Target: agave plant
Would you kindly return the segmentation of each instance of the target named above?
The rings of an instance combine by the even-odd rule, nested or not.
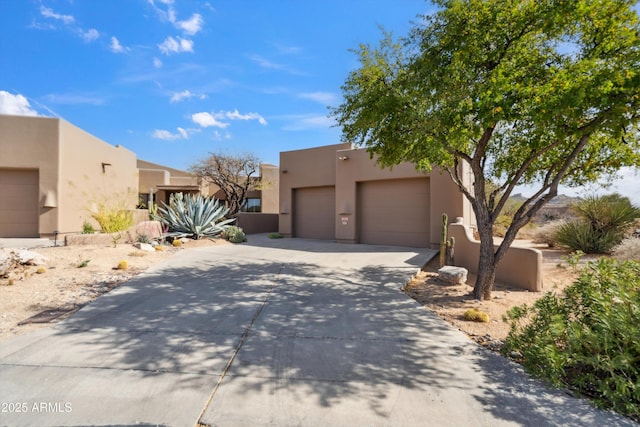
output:
[[[224,219],[229,210],[216,199],[203,197],[202,195],[184,195],[181,193],[175,193],[170,196],[170,202],[168,206],[158,207],[157,214],[153,216],[172,231],[184,233],[196,239],[203,237],[213,237],[218,235],[224,231],[236,218]]]

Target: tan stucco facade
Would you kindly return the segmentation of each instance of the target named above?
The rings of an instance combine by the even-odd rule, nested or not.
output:
[[[350,144],[338,144],[308,149],[284,152],[280,154],[280,209],[279,228],[282,235],[303,237],[306,232],[311,238],[323,234],[325,238],[347,243],[377,242],[411,246],[436,246],[439,242],[442,225],[441,215],[446,212],[450,219],[462,217],[469,226],[472,221],[472,211],[468,202],[449,177],[435,170],[428,174],[417,171],[413,164],[404,163],[389,169],[380,168],[365,149],[353,149]],[[310,219],[311,225],[306,224],[304,218],[299,217],[300,211],[317,216]],[[390,198],[373,203],[375,197]],[[312,230],[313,223],[324,229]],[[378,234],[370,231],[377,228],[382,229]],[[317,205],[309,208],[315,201]]]
[[[32,176],[37,176],[37,188],[35,194],[19,191],[20,182],[8,186],[0,180],[0,195],[9,195],[12,200],[3,200],[0,209],[0,237],[21,237],[52,236],[56,231],[62,234],[81,231],[83,222],[90,219],[90,209],[100,202],[121,200],[129,208],[134,209],[138,187],[138,176],[135,154],[121,146],[113,146],[61,119],[53,118],[0,115],[0,176],[15,176],[11,171],[23,171]],[[27,230],[20,228],[11,212],[14,206],[31,206],[24,211],[34,210],[38,224]],[[38,200],[21,200],[26,198]]]

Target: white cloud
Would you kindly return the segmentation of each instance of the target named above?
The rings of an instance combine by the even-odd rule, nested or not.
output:
[[[56,13],[50,8],[45,7],[41,5],[40,10],[41,15],[47,18],[50,18],[62,21],[65,24],[71,24],[75,22],[75,18],[73,16],[69,15],[64,15]]]
[[[291,122],[284,126],[282,130],[291,131],[296,131],[321,128],[329,128],[335,125],[334,119],[325,115],[304,114],[302,115],[293,115],[285,116],[282,118]]]
[[[193,14],[191,18],[187,20],[175,22],[176,27],[183,30],[186,34],[190,35],[194,35],[201,30],[202,26],[204,22],[200,14],[195,13],[197,14]]]
[[[27,116],[38,116],[37,112],[31,108],[29,101],[21,94],[14,95],[5,91],[0,91],[0,114]]]
[[[152,133],[152,137],[156,139],[166,140],[170,141],[180,139],[189,139],[190,135],[199,131],[196,129],[185,129],[181,127],[176,127],[177,132],[173,133],[167,130],[163,129],[157,129]]]
[[[167,37],[164,42],[158,45],[161,52],[166,55],[169,55],[173,53],[188,52],[193,52],[193,41],[188,39],[184,39],[179,36],[176,40],[172,37]]]
[[[249,59],[253,61],[260,67],[266,69],[283,71],[293,75],[304,75],[306,74],[297,69],[284,64],[278,63],[270,60],[259,55],[253,54],[254,55],[249,55]]]
[[[86,30],[88,31],[79,30],[79,33],[83,40],[88,43],[93,41],[99,38],[99,32],[95,29],[91,28],[93,29]]]
[[[222,122],[220,121],[210,113],[206,112],[200,112],[192,115],[192,121],[204,128],[211,127],[216,127],[224,129],[229,126],[229,123]]]
[[[324,92],[309,92],[307,93],[300,93],[298,96],[301,98],[311,100],[319,103],[325,105],[330,105],[335,103],[339,99],[334,93]]]
[[[154,67],[157,68],[161,68],[163,65],[162,61],[159,58],[155,57],[154,56],[153,63]]]
[[[123,53],[129,50],[127,48],[123,46],[122,46],[118,39],[114,36],[112,36],[111,39],[110,47],[109,48],[112,52],[117,53]]]
[[[181,92],[176,92],[171,96],[170,101],[172,103],[179,102],[185,99],[190,99],[188,98],[196,97],[200,99],[206,99],[206,95],[202,94],[195,94],[189,91],[189,90],[185,90]]]
[[[267,121],[263,117],[257,113],[240,114],[236,108],[233,112],[228,112],[224,113],[225,117],[232,120],[258,120],[259,123],[263,125],[267,125]]]

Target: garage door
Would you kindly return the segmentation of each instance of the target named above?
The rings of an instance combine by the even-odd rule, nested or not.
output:
[[[0,237],[39,237],[39,232],[38,223],[39,217],[38,210],[39,184],[38,171],[30,170],[0,170]]]
[[[429,247],[429,226],[430,222],[429,195],[429,178],[424,178],[393,180],[362,182],[358,184],[358,231],[360,243],[419,247]]]
[[[316,187],[297,189],[294,190],[294,211],[293,232],[296,237],[312,238],[317,239],[335,239],[335,188],[332,186]]]

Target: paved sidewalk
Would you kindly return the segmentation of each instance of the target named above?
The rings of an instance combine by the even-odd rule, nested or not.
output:
[[[209,425],[214,426],[397,426],[454,425],[506,426],[529,425],[600,426],[635,425],[628,420],[595,409],[559,391],[550,390],[523,374],[518,366],[483,349],[405,296],[399,289],[433,253],[429,250],[345,244],[297,239],[270,240],[264,236],[249,236],[249,243],[187,250],[99,299],[57,326],[0,343],[0,400],[9,412],[0,412],[0,425],[14,426],[147,425],[176,426]]]

